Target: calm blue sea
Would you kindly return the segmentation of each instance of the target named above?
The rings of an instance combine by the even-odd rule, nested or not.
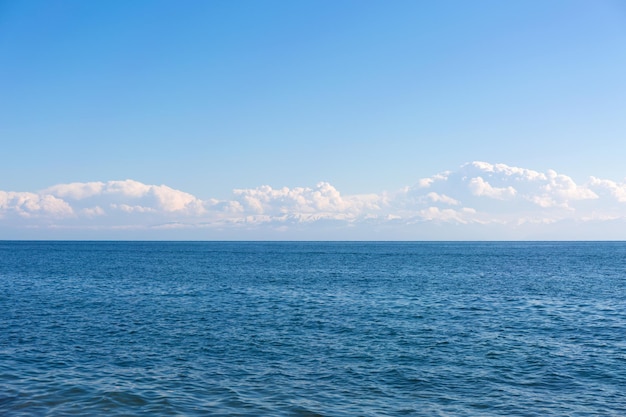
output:
[[[548,416],[626,416],[626,242],[552,243],[493,243],[145,242],[4,242],[0,242],[0,415],[5,416],[162,416],[266,416]]]

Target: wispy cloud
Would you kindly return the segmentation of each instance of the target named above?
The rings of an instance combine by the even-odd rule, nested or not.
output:
[[[345,195],[328,182],[321,182],[312,187],[276,188],[266,185],[248,189],[235,189],[229,199],[202,199],[189,193],[161,185],[151,185],[132,180],[59,184],[37,192],[14,192],[0,191],[0,227],[84,230],[159,230],[216,229],[278,230],[282,231],[331,225],[336,230],[359,226],[364,231],[386,230],[393,237],[392,231],[427,224],[437,225],[450,229],[473,225],[472,231],[497,230],[503,236],[531,227],[538,227],[566,222],[580,224],[622,221],[626,218],[626,183],[592,177],[579,185],[570,177],[551,170],[541,172],[529,169],[485,162],[470,162],[457,169],[414,180],[414,185],[399,190],[380,193]]]

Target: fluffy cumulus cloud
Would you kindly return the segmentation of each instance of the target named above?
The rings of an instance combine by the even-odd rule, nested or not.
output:
[[[165,185],[148,185],[132,180],[119,181],[75,183],[56,185],[42,191],[40,195],[47,195],[60,199],[64,199],[74,206],[81,207],[83,212],[87,214],[105,214],[104,206],[111,210],[118,210],[128,213],[136,212],[141,213],[155,212],[153,213],[201,214],[205,211],[203,202],[191,194],[171,188]]]
[[[592,177],[590,181],[590,187],[595,189],[599,192],[604,192],[608,191],[612,197],[616,199],[619,203],[626,203],[626,182],[619,183],[614,181]]]
[[[511,186],[498,188],[491,185],[481,177],[474,177],[469,182],[469,187],[473,194],[479,196],[483,196],[490,197],[496,199],[509,199],[515,197],[516,193],[517,193],[516,189]]]
[[[552,170],[542,171],[485,162],[470,162],[456,169],[413,180],[413,185],[394,191],[356,195],[344,194],[330,183],[321,182],[313,186],[276,188],[267,185],[246,189],[235,189],[229,199],[204,199],[166,185],[152,185],[132,180],[59,184],[37,192],[18,192],[0,191],[0,230],[91,230],[96,235],[105,230],[147,230],[169,232],[196,230],[195,238],[214,237],[206,231],[220,231],[221,238],[229,236],[263,238],[263,231],[277,232],[327,230],[334,231],[333,238],[357,236],[368,239],[391,238],[515,238],[541,235],[543,228],[561,225],[571,230],[589,223],[599,230],[599,224],[619,225],[626,239],[626,183],[593,177],[582,183]],[[327,236],[305,234],[288,236],[306,238]],[[454,230],[467,230],[470,235],[454,234]],[[343,234],[357,229],[361,234]]]
[[[327,182],[320,182],[314,188],[303,187],[274,189],[269,186],[264,186],[253,189],[234,189],[234,198],[237,205],[245,212],[265,216],[262,218],[277,219],[297,219],[301,221],[312,221],[322,219],[330,219],[354,221],[365,213],[380,211],[380,204],[383,199],[377,195],[368,195],[342,196],[338,190]]]
[[[0,191],[0,217],[9,217],[16,216],[22,218],[58,218],[71,216],[75,213],[72,208],[68,203],[61,199],[49,194],[39,194],[27,192],[10,192]]]
[[[507,211],[513,213],[518,208],[523,206],[522,202],[529,202],[540,208],[547,208],[552,207],[564,209],[571,209],[576,202],[583,200],[591,200],[599,198],[594,190],[597,179],[592,179],[583,184],[577,184],[571,177],[549,170],[544,173],[529,169],[509,166],[505,164],[492,164],[485,162],[473,162],[462,165],[457,171],[436,175],[432,177],[420,180],[414,189],[419,190],[425,188],[436,190],[445,190],[462,201],[481,205],[490,204],[501,208],[504,203]],[[494,199],[500,201],[499,207]]]

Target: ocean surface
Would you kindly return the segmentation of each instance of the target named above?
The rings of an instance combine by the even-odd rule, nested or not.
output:
[[[626,242],[425,243],[256,242],[0,242],[0,416],[238,416],[626,416]]]

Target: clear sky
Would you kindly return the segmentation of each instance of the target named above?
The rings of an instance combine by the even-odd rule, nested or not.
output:
[[[369,1],[361,0],[267,1],[31,1],[0,1],[0,238],[31,238],[383,238],[572,238],[564,226],[550,231],[510,229],[532,217],[539,224],[608,217],[614,226],[588,226],[587,237],[626,238],[626,195],[620,200],[626,169],[626,4],[623,0],[515,1]],[[449,185],[458,180],[456,189],[425,190],[410,203],[397,196],[446,170]],[[532,181],[502,166],[540,173],[545,177],[523,192],[512,181]],[[315,199],[329,190],[324,183],[342,196],[332,210]],[[432,217],[433,210],[475,210],[473,217]],[[163,224],[178,225],[178,234],[136,232]],[[569,179],[576,187],[559,188],[550,181],[552,171]],[[495,213],[485,199],[509,202]],[[436,228],[405,232],[407,223]],[[63,184],[91,193],[69,193]],[[447,203],[429,193],[452,198]],[[564,210],[558,217],[547,207]],[[479,177],[491,188],[480,188]],[[247,229],[233,227],[247,221]],[[119,217],[123,210],[134,217]]]

